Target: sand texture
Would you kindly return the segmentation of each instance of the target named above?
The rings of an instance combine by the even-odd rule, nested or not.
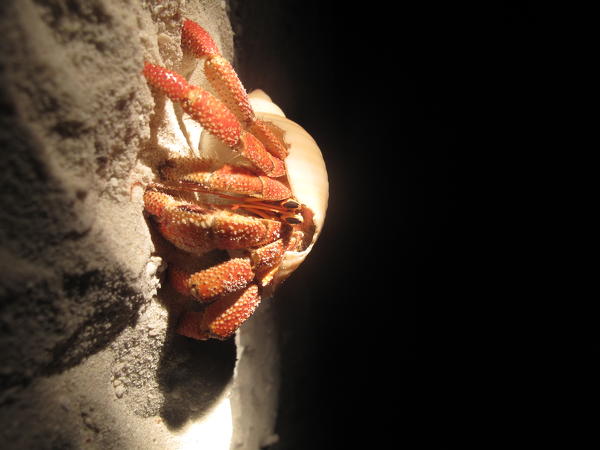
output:
[[[225,2],[92,0],[4,1],[0,7],[0,149],[0,268],[2,275],[0,286],[0,448],[32,448],[167,449],[171,448],[256,449],[277,439],[272,435],[277,388],[277,355],[270,306],[265,303],[236,337],[226,342],[197,342],[173,334],[173,310],[164,306],[173,294],[161,278],[170,249],[152,229],[142,210],[142,187],[156,178],[156,167],[170,153],[195,154],[201,129],[183,120],[174,106],[154,98],[141,72],[144,59],[187,74],[198,84],[206,84],[194,61],[183,59],[179,39],[182,18],[192,18],[208,29],[227,58],[233,58],[233,37]]]

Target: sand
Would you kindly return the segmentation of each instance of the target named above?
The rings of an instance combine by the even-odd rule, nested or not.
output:
[[[268,301],[232,341],[202,343],[172,334],[173,311],[166,306],[175,294],[160,280],[165,268],[165,245],[143,217],[142,187],[155,179],[156,166],[169,152],[193,153],[201,131],[196,125],[180,122],[171,105],[157,105],[141,73],[144,59],[184,72],[194,70],[194,62],[182,59],[178,31],[183,17],[194,19],[211,32],[226,58],[233,58],[233,37],[224,1],[175,1],[147,2],[112,0],[42,2],[25,0],[3,2],[0,8],[0,105],[0,174],[0,350],[0,448],[37,448],[168,449],[172,448],[255,449],[276,441],[273,431],[278,382],[277,344]],[[194,71],[193,82],[204,85],[201,71]]]

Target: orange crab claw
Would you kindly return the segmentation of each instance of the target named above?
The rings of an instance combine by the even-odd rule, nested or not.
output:
[[[225,262],[194,273],[190,273],[176,267],[170,269],[170,281],[173,287],[180,293],[187,296],[191,296],[201,302],[206,302],[219,296],[239,291],[254,279],[254,274],[250,262],[247,258],[234,258]]]
[[[228,146],[242,154],[259,170],[269,177],[280,177],[285,175],[285,166],[283,161],[269,153],[258,139],[248,132],[244,131],[240,122],[237,118],[223,102],[204,89],[190,85],[181,75],[162,67],[146,62],[143,73],[151,85],[162,91],[172,100],[180,103],[183,110],[204,127],[207,131],[215,136]]]
[[[202,254],[209,250],[216,249],[228,250],[249,248],[262,246],[279,239],[285,225],[279,221],[236,214],[229,210],[206,206],[201,206],[177,200],[170,195],[160,191],[161,190],[156,185],[148,187],[144,194],[145,210],[156,218],[160,233],[170,242],[179,248],[193,254]]]
[[[180,317],[176,331],[177,333],[194,339],[205,340],[212,338],[223,340],[231,337],[240,326],[243,323],[253,314],[261,299],[258,290],[258,286],[252,284],[245,289],[237,293],[226,296],[209,305],[202,312],[192,311],[185,311]]]

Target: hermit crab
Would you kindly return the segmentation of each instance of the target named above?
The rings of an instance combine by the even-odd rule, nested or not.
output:
[[[161,235],[180,250],[199,257],[210,252],[227,252],[223,262],[195,271],[169,263],[168,279],[176,291],[195,300],[195,306],[184,311],[179,318],[177,328],[179,334],[201,340],[229,338],[254,311],[263,298],[270,296],[278,285],[298,267],[313,247],[323,226],[328,200],[328,185],[326,169],[318,145],[303,128],[288,119],[263,91],[256,91],[248,95],[232,66],[221,54],[208,32],[195,22],[186,19],[182,25],[181,42],[183,54],[197,58],[214,93],[189,83],[185,76],[146,61],[143,74],[156,95],[165,94],[188,117],[198,122],[203,128],[199,146],[200,157],[170,157],[159,167],[160,181],[146,186],[144,193],[144,208]]]

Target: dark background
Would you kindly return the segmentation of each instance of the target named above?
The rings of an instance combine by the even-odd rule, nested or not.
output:
[[[527,103],[518,96],[534,65],[531,41],[536,12],[525,2],[457,6],[455,2],[383,3],[310,2],[232,1],[231,17],[236,35],[236,64],[247,89],[264,88],[291,118],[311,133],[321,147],[330,176],[330,201],[325,227],[319,241],[302,268],[282,288],[276,299],[282,319],[283,383],[277,431],[281,439],[272,449],[381,448],[394,444],[405,447],[417,433],[415,425],[433,424],[425,436],[443,447],[462,429],[443,425],[454,419],[457,402],[430,401],[434,391],[453,396],[458,389],[452,382],[453,369],[445,363],[464,350],[465,341],[478,339],[464,330],[472,319],[485,328],[486,317],[477,316],[478,304],[488,302],[496,286],[485,285],[488,264],[485,255],[492,251],[495,236],[482,232],[488,218],[482,215],[491,201],[485,193],[485,179],[495,173],[495,162],[508,142],[508,130],[518,129],[526,119]]]
[[[536,99],[535,86],[542,78],[536,70],[538,49],[545,36],[537,34],[538,12],[526,2],[417,2],[350,2],[259,0],[229,0],[231,18],[236,34],[236,66],[247,89],[264,88],[292,119],[309,131],[322,149],[330,177],[330,207],[322,236],[305,263],[280,289],[274,301],[281,320],[282,387],[276,431],[281,439],[270,450],[369,448],[445,448],[462,444],[489,417],[471,404],[465,395],[480,394],[483,406],[490,407],[486,392],[497,390],[497,385],[479,386],[479,359],[489,354],[484,333],[506,300],[494,296],[513,274],[509,264],[498,269],[495,259],[503,230],[489,225],[500,220],[495,197],[488,193],[489,179],[496,176],[503,161],[518,167],[521,157],[514,157],[514,147],[532,144],[516,137],[530,125]],[[498,177],[503,190],[513,182],[508,172]],[[490,272],[499,275],[490,283]],[[462,362],[476,365],[474,371]]]

